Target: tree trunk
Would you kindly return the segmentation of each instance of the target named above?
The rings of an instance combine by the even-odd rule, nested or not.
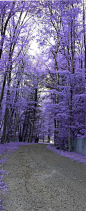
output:
[[[85,54],[84,58],[85,60],[84,64],[85,72],[85,137],[86,135],[86,14],[85,16],[86,8],[86,4],[84,0],[83,1],[83,23],[84,37],[84,44]]]
[[[72,81],[72,77],[74,73],[75,69],[75,63],[74,59],[75,49],[75,40],[74,42],[75,34],[75,30],[74,25],[75,27],[74,23],[75,25],[75,20],[74,17],[71,21],[70,25],[71,29],[70,27],[71,31],[70,32],[71,46],[71,58],[70,62],[71,66],[70,67],[71,75],[70,90],[70,95],[69,110],[69,129],[68,144],[68,148],[70,152],[72,148],[71,143],[71,132],[72,118],[72,104],[73,92]],[[73,4],[72,7],[73,9]]]
[[[1,144],[7,143],[6,142],[6,135],[7,123],[7,119],[9,119],[9,111],[7,107],[6,107],[5,111],[4,120],[3,129],[3,133],[1,139]]]
[[[44,142],[44,133],[43,135],[43,144]]]
[[[15,142],[16,137],[16,133],[18,125],[18,120],[19,116],[17,111],[15,114],[15,118],[14,129],[14,133],[13,140],[11,141]]]
[[[34,126],[35,116],[37,104],[37,87],[35,90],[35,107],[33,111],[33,118],[31,124],[31,130],[29,142],[31,143],[32,141],[33,134]]]
[[[48,143],[50,143],[50,135],[48,133]]]
[[[56,117],[57,112],[55,113],[54,124],[54,129],[55,127],[54,134],[54,145],[57,145],[58,139],[58,131],[57,130],[59,126],[59,123]],[[59,79],[59,75],[60,74],[56,73],[56,78],[57,84],[56,91],[58,91]],[[58,94],[56,94],[55,97],[55,104],[58,104],[59,100],[58,98]],[[58,69],[57,62],[55,62],[56,64],[56,68],[58,72]]]
[[[71,128],[72,118],[71,120],[72,116],[72,90],[71,88],[70,95],[70,99],[69,112],[69,131],[68,144],[69,151],[71,151]]]

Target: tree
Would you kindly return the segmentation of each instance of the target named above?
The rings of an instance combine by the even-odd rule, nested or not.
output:
[[[86,81],[85,60],[86,55],[85,50],[85,3],[82,4],[80,0],[70,2],[69,0],[58,1],[52,0],[54,1],[20,2],[14,4],[10,3],[9,4],[5,3],[6,9],[5,17],[11,6],[14,5],[13,12],[7,24],[5,33],[0,62],[2,70],[0,74],[2,80],[0,85],[1,99],[1,127],[2,143],[9,142],[10,140],[14,141],[18,136],[20,141],[25,141],[32,142],[36,136],[43,137],[43,142],[46,135],[49,141],[54,132],[54,143],[56,147],[62,149],[71,151],[72,149],[71,141],[74,139],[85,135],[86,119],[86,92]],[[35,39],[39,44],[40,56],[36,51],[34,57],[30,53],[30,44]],[[3,28],[5,25],[5,19],[1,18],[2,22]],[[79,15],[81,14],[80,18],[81,22],[79,20]],[[34,35],[34,28],[36,32]]]
[[[15,111],[15,109],[9,108],[9,100],[11,100],[11,95],[10,90],[12,85],[11,83],[13,76],[13,72],[15,68],[15,61],[17,58],[17,65],[19,65],[21,59],[21,51],[23,51],[23,48],[31,38],[33,39],[31,34],[27,30],[27,34],[26,35],[25,32],[25,27],[27,27],[27,23],[30,19],[32,15],[30,10],[30,16],[27,9],[29,5],[26,5],[25,2],[20,2],[22,3],[17,3],[17,4],[18,7],[14,6],[14,11],[10,12],[10,16],[9,21],[8,21],[6,26],[4,26],[4,22],[3,15],[2,13],[2,29],[5,28],[4,30],[4,34],[7,33],[6,36],[7,36],[6,39],[4,39],[1,51],[1,55],[2,54],[2,50],[3,48],[3,53],[1,63],[1,65],[4,57],[5,61],[5,68],[3,73],[4,77],[4,78],[1,91],[0,105],[1,107],[1,104],[4,99],[5,88],[6,90],[7,88],[6,107],[4,118],[4,124],[3,130],[2,139],[1,143],[6,142],[4,141],[8,138],[4,137],[7,129],[9,132],[7,121],[8,110],[11,111],[11,115],[12,114],[11,116],[9,111],[9,115],[10,121],[12,124],[13,113],[15,113],[14,117],[15,125],[14,140],[17,127],[18,118],[18,112],[16,111],[17,113],[13,112]],[[18,100],[18,93],[20,93],[16,91],[15,94],[15,102],[19,101]],[[4,5],[7,6],[7,10],[6,12],[10,10],[10,4],[5,3],[7,4]],[[22,79],[18,79],[18,83],[16,88],[18,89],[20,85],[20,80]],[[31,36],[29,39],[28,40],[28,36]],[[2,109],[2,114],[3,112],[3,107]],[[9,123],[9,127],[10,129],[10,125]],[[12,5],[16,5],[16,4],[14,4]],[[30,26],[31,28],[31,23]],[[23,32],[23,37],[22,35]],[[24,35],[25,33],[25,37],[24,36]],[[22,71],[22,66],[21,69]],[[17,75],[19,78],[18,74]],[[26,8],[26,12],[25,10]],[[4,42],[5,40],[5,44]],[[3,47],[4,45],[4,49]],[[17,119],[17,123],[16,121]],[[31,32],[32,33],[32,30]],[[16,53],[17,52],[19,53]],[[23,57],[23,54],[22,55]]]
[[[44,46],[49,44],[50,51],[46,50],[46,54],[48,52],[49,58],[48,56],[48,60],[52,59],[51,60],[51,63],[52,71],[49,70],[50,76],[53,78],[55,82],[56,86],[53,87],[53,94],[55,97],[58,107],[56,105],[55,110],[55,122],[60,122],[61,126],[62,124],[62,117],[64,114],[64,109],[62,106],[62,110],[60,108],[62,100],[64,103],[66,98],[66,102],[69,105],[65,104],[66,107],[65,110],[66,125],[67,123],[66,127],[69,128],[68,143],[69,147],[69,151],[71,151],[71,142],[73,130],[73,108],[74,110],[73,103],[74,89],[74,85],[73,80],[74,82],[75,73],[77,70],[77,68],[74,61],[78,62],[78,59],[76,55],[77,53],[77,42],[79,41],[78,32],[79,23],[78,20],[78,15],[80,12],[80,0],[79,2],[78,0],[76,5],[74,0],[70,2],[66,0],[62,1],[64,2],[57,1],[59,2],[54,1],[46,2],[44,3],[45,13],[46,15],[42,18],[46,17],[46,21],[42,23],[46,23],[46,27],[44,24],[44,35],[43,40],[40,44]],[[61,137],[62,131],[60,132],[59,123],[58,126],[56,130],[58,135],[56,138],[56,145],[59,140],[59,134]],[[65,96],[66,86],[68,87],[68,100],[67,96]],[[55,76],[54,77],[52,76],[56,74],[57,78],[57,80],[56,81]],[[48,61],[48,70],[50,66],[50,64]],[[69,116],[69,126],[68,123],[68,114]],[[69,111],[69,113],[66,112],[67,108]],[[62,81],[65,80],[65,83],[59,81]],[[48,28],[47,25],[51,25]],[[53,40],[53,45],[51,41],[51,40]],[[63,78],[64,73],[65,77]],[[61,85],[63,86],[61,89]],[[58,103],[57,99],[59,99]],[[58,119],[57,121],[57,117],[59,117]],[[46,35],[47,32],[47,37]],[[44,39],[45,36],[45,41]],[[54,63],[53,61],[54,58]],[[51,83],[50,86],[51,88]]]

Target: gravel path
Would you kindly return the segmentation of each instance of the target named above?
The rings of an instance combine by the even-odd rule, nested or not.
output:
[[[34,144],[32,145],[22,146],[18,149],[8,156],[8,161],[3,164],[3,169],[9,172],[9,174],[3,176],[3,182],[7,185],[8,189],[2,197],[3,205],[5,211],[39,211],[86,211],[86,166],[82,163],[78,163],[77,161],[73,161],[66,157],[63,157],[53,152],[46,148],[46,145],[40,144]],[[6,155],[3,156],[6,157]],[[6,164],[9,163],[9,165]]]

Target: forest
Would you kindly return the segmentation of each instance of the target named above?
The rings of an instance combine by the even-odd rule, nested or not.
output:
[[[72,151],[72,141],[75,139],[86,138],[86,5],[85,0],[48,0],[50,1],[44,0],[34,1],[0,1],[0,144],[15,142],[19,139],[19,142],[28,142],[30,143],[38,139],[44,140],[46,136],[49,143],[53,136],[55,146],[60,149]]]

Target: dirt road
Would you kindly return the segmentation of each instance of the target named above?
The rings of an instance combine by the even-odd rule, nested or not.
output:
[[[53,152],[46,148],[46,145],[40,144],[34,144],[27,146],[22,146],[18,149],[8,156],[8,162],[3,163],[3,169],[10,172],[9,174],[3,176],[3,182],[8,186],[8,190],[3,197],[2,195],[4,210],[7,211],[63,211],[86,211],[86,166],[82,163],[78,163],[77,161],[73,161],[68,158],[59,155]],[[9,163],[9,165],[6,164]]]

